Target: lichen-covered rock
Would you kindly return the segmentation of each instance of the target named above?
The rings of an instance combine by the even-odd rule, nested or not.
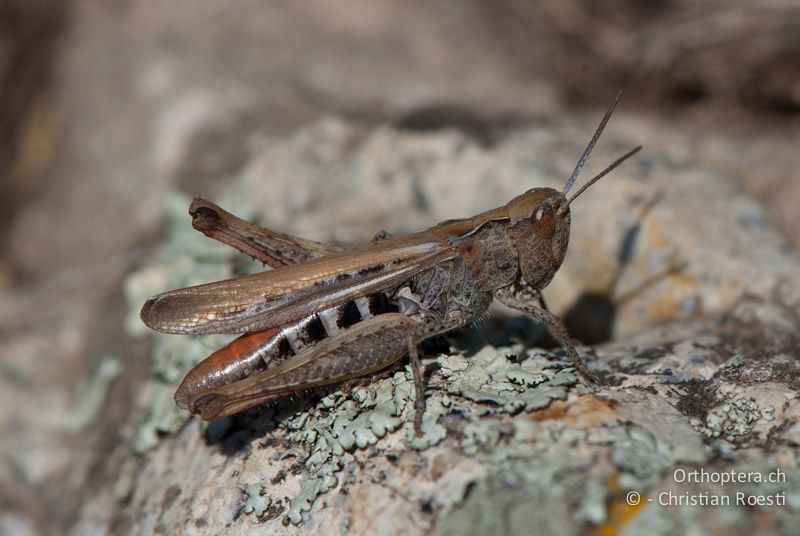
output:
[[[510,335],[498,343],[499,323],[449,338],[449,349],[426,356],[430,370],[422,437],[412,435],[414,388],[407,368],[349,389],[333,388],[297,396],[208,427],[160,401],[186,368],[221,342],[154,334],[152,398],[140,402],[146,409],[136,450],[147,453],[136,470],[124,516],[135,519],[139,533],[246,531],[250,533],[453,534],[530,533],[532,526],[544,533],[579,534],[592,527],[626,533],[673,533],[691,526],[700,532],[721,534],[746,525],[754,531],[791,533],[800,521],[799,433],[800,260],[771,229],[761,209],[716,172],[699,166],[691,144],[626,123],[625,129],[662,142],[590,189],[573,206],[571,246],[564,265],[545,294],[575,334],[603,344],[579,349],[589,365],[609,380],[606,385],[583,385],[560,349],[544,351]],[[489,147],[457,131],[414,133],[383,127],[365,133],[333,119],[308,128],[285,140],[267,140],[263,151],[252,158],[223,206],[266,225],[318,239],[367,240],[382,227],[400,233],[490,208],[535,185],[562,185],[592,128],[583,123],[556,128],[520,128]],[[182,202],[169,202],[172,223],[161,255],[129,279],[130,331],[142,335],[135,316],[147,295],[241,272],[240,256],[218,249],[203,251],[205,238],[176,230],[191,227]],[[646,140],[618,138],[612,126],[592,160],[598,169],[628,146]],[[742,475],[723,483],[721,475]]]

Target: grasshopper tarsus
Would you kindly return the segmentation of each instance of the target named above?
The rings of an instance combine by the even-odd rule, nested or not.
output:
[[[393,235],[385,230],[381,230],[375,234],[372,239],[372,242],[378,242],[391,238]]]
[[[588,370],[585,365],[582,359],[576,360],[576,369],[580,375],[584,380],[588,382],[590,387],[602,386],[608,383],[600,376]]]
[[[541,294],[564,260],[570,232],[570,205],[585,190],[640,149],[631,150],[566,198],[615,107],[619,95],[607,112],[561,192],[551,188],[533,188],[501,206],[469,218],[445,221],[427,230],[403,235],[377,234],[372,242],[347,250],[268,229],[239,218],[208,201],[196,198],[189,209],[196,229],[274,268],[270,271],[168,292],[146,301],[141,314],[143,321],[155,330],[182,334],[233,333],[245,334],[213,354],[188,373],[175,396],[177,404],[207,419],[233,414],[263,402],[318,386],[342,382],[381,371],[408,353],[415,387],[414,434],[421,435],[425,404],[425,383],[416,345],[431,337],[470,324],[485,315],[493,298],[544,323],[569,354],[579,375],[592,384],[603,384],[602,378],[587,369],[561,320],[548,310]]]
[[[560,344],[566,349],[569,356],[572,361],[576,371],[581,378],[591,387],[601,386],[606,384],[605,380],[602,377],[588,369],[583,359],[577,351],[571,341]]]

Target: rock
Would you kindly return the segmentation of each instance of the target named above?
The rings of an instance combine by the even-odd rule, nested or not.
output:
[[[543,351],[515,342],[497,347],[475,332],[453,336],[449,351],[426,358],[434,369],[428,384],[423,438],[412,437],[413,389],[408,368],[349,391],[336,388],[298,397],[234,418],[218,444],[206,444],[200,423],[170,406],[143,399],[149,434],[129,501],[121,513],[142,532],[213,532],[231,529],[262,534],[282,533],[329,534],[332,530],[360,534],[392,532],[454,534],[529,533],[531,526],[568,535],[592,528],[668,534],[689,523],[709,533],[724,533],[745,523],[757,530],[789,532],[800,520],[796,430],[800,408],[797,398],[800,261],[768,224],[762,209],[718,173],[699,164],[692,146],[627,119],[606,134],[582,180],[637,142],[615,132],[644,132],[654,148],[591,188],[573,206],[572,242],[565,263],[545,295],[576,331],[592,321],[591,295],[604,300],[606,343],[580,349],[589,364],[611,380],[608,386],[582,386],[562,350]],[[316,239],[367,240],[380,228],[399,233],[490,208],[535,185],[561,186],[591,133],[591,123],[570,120],[561,126],[516,128],[489,147],[457,130],[410,132],[383,127],[364,132],[338,120],[327,120],[257,149],[222,206],[263,224]],[[241,266],[233,253],[198,254],[205,237],[169,232],[161,256],[128,279],[131,327],[146,296],[204,278],[225,277]],[[177,382],[176,372],[215,347],[181,336],[149,335],[155,342],[155,387],[166,389]],[[181,220],[177,203],[172,228],[189,229],[189,216]],[[744,475],[724,483],[721,475]],[[720,501],[730,508],[709,510]]]

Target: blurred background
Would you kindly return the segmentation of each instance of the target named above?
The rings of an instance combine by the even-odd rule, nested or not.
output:
[[[381,2],[156,0],[3,0],[0,4],[0,391],[0,534],[21,534],[74,524],[78,495],[64,495],[62,485],[78,487],[108,480],[108,462],[98,455],[121,440],[115,423],[124,421],[137,380],[148,375],[147,359],[131,360],[94,425],[77,433],[63,419],[87,377],[94,375],[104,354],[143,355],[147,344],[127,337],[122,329],[126,306],[120,286],[125,275],[147,258],[164,230],[164,196],[171,191],[217,199],[249,157],[254,140],[286,137],[321,118],[334,116],[367,128],[382,124],[422,130],[453,126],[490,139],[494,132],[537,118],[555,122],[572,114],[601,113],[618,88],[624,89],[623,114],[739,148],[706,155],[765,206],[775,224],[794,248],[800,247],[800,167],[797,153],[800,130],[800,6],[796,1],[582,0],[386,0]]]

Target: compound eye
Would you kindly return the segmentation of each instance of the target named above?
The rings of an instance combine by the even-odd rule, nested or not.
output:
[[[545,239],[549,239],[554,235],[555,229],[555,217],[553,209],[548,203],[541,203],[535,210],[532,217],[532,221],[534,230],[538,236]]]

